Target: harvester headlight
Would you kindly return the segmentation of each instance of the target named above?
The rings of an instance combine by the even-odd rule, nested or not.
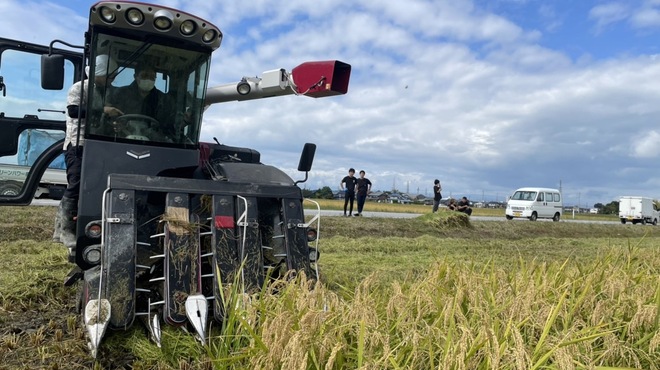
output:
[[[194,21],[190,20],[185,20],[187,21],[182,22],[180,26],[180,32],[185,36],[189,36],[193,34],[195,32],[196,28],[196,24]]]
[[[309,228],[307,231],[307,240],[311,242],[311,241],[315,241],[317,238],[317,230],[313,228]]]
[[[211,29],[210,29],[203,34],[202,39],[204,42],[209,43],[210,43],[216,38],[217,34],[215,30]]]
[[[101,259],[101,246],[99,245],[93,245],[86,247],[83,251],[82,256],[84,261],[91,265],[97,265],[100,263]]]
[[[243,78],[237,85],[237,91],[239,95],[246,95],[250,93],[251,89],[251,87],[249,83]]]
[[[139,9],[135,8],[130,8],[126,13],[126,19],[130,24],[135,25],[141,25],[144,21],[144,14]]]
[[[98,221],[92,221],[87,224],[85,228],[85,235],[90,238],[99,238],[101,235],[101,221],[96,220]]]
[[[173,21],[173,16],[169,11],[161,9],[155,13],[154,18],[154,26],[161,31],[165,31],[172,27]]]
[[[314,263],[317,262],[320,256],[320,254],[317,249],[313,248],[310,248],[309,251],[309,256],[310,262]]]
[[[116,19],[116,14],[114,10],[108,7],[104,6],[102,7],[101,7],[99,11],[102,19],[108,23],[114,23]]]

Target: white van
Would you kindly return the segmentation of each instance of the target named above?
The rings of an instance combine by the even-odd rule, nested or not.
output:
[[[560,220],[563,207],[562,197],[558,189],[544,188],[525,187],[517,190],[514,193],[508,200],[506,208],[506,217],[509,221],[516,217],[527,218],[533,222],[538,218],[550,218],[556,222]]]

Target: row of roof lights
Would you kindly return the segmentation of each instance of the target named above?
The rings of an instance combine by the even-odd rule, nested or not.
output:
[[[160,31],[167,31],[171,29],[173,25],[173,17],[172,13],[164,9],[159,9],[154,15],[153,26]],[[142,25],[145,21],[145,17],[142,11],[136,8],[129,8],[125,13],[126,21],[130,24],[136,26]],[[185,36],[192,36],[196,31],[198,26],[195,21],[189,19],[184,21],[183,21],[179,27],[181,34]],[[109,7],[104,6],[100,8],[100,15],[103,20],[108,23],[115,23],[117,15],[116,11]],[[208,29],[202,36],[202,40],[206,43],[211,43],[218,35],[217,31],[213,29]]]

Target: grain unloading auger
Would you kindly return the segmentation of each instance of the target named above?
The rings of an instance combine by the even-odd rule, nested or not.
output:
[[[128,1],[103,1],[92,6],[82,54],[35,45],[17,44],[16,49],[49,51],[42,58],[42,89],[63,89],[64,71],[70,68],[73,76],[83,77],[84,60],[89,60],[88,76],[114,76],[113,86],[105,87],[93,82],[80,95],[86,97],[84,144],[77,152],[81,161],[80,188],[75,227],[75,240],[68,245],[71,261],[77,265],[66,283],[82,280],[80,306],[91,352],[95,356],[107,329],[127,329],[138,318],[146,324],[154,341],[160,345],[161,324],[189,327],[203,343],[206,339],[208,319],[222,320],[225,313],[221,297],[227,284],[237,284],[245,295],[257,291],[270,279],[301,271],[314,280],[317,276],[319,206],[311,222],[305,220],[302,191],[296,184],[306,180],[315,154],[315,144],[304,144],[298,168],[305,173],[305,180],[296,181],[277,168],[263,164],[257,150],[199,142],[202,114],[209,104],[294,94],[318,97],[346,94],[352,67],[339,61],[306,62],[288,72],[282,68],[264,72],[261,77],[245,77],[238,82],[207,89],[211,53],[220,46],[222,34],[218,28],[201,18],[171,8]],[[117,97],[120,88],[134,84],[146,64],[156,73],[155,88],[163,92],[158,101],[148,101],[146,112],[130,112]],[[0,204],[30,204],[38,179],[52,159],[61,153],[62,141],[48,148],[36,161],[19,196],[0,197]],[[41,121],[15,119],[15,124],[1,127],[2,138],[16,138],[25,127],[40,127]],[[105,107],[121,108],[124,116],[108,116]],[[48,129],[64,130],[64,123],[48,121]],[[14,148],[1,148],[0,155],[15,155]]]

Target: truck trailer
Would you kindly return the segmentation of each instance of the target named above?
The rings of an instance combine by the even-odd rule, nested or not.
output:
[[[658,208],[652,198],[637,196],[621,196],[619,202],[619,217],[622,224],[629,222],[633,224],[640,223],[644,225],[648,223],[653,225],[657,225],[659,216]]]

